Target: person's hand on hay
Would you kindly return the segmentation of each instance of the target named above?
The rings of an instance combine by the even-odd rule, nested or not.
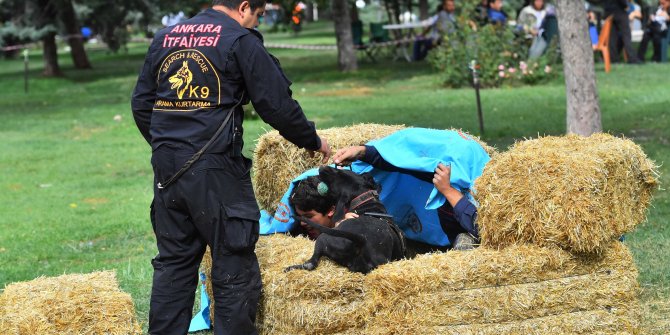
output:
[[[323,155],[322,164],[326,164],[332,155],[332,152],[330,147],[326,138],[320,137],[321,145],[321,146],[317,151]],[[314,157],[315,151],[309,151],[310,155],[310,157]]]
[[[351,146],[349,147],[343,148],[337,151],[333,157],[333,161],[335,164],[340,166],[349,165],[354,161],[362,159],[364,156],[366,151],[365,146]]]
[[[456,206],[456,205],[463,196],[459,191],[451,186],[450,181],[451,169],[450,165],[445,165],[440,163],[435,170],[435,173],[433,179],[433,183],[435,187],[439,192],[445,196],[447,200],[452,206]]]

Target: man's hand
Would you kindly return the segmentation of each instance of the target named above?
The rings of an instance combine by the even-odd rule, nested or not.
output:
[[[444,195],[449,203],[454,207],[463,196],[458,190],[452,187],[450,183],[451,167],[440,163],[436,169],[434,174],[433,183],[435,187],[440,193]]]
[[[450,184],[450,180],[451,168],[450,166],[445,166],[444,164],[440,163],[435,170],[433,181],[434,186],[440,193],[445,194],[452,188]]]
[[[349,146],[351,147],[344,148],[337,151],[333,157],[333,162],[337,165],[343,166],[344,165],[350,165],[353,161],[360,160],[364,156],[366,151],[365,146]]]
[[[323,155],[322,164],[326,164],[330,158],[332,154],[332,152],[326,138],[320,137],[321,145],[321,146],[317,151]],[[309,151],[310,155],[310,157],[313,157],[315,152],[313,151]]]

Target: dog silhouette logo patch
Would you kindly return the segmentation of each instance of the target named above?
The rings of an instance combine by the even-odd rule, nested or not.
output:
[[[178,98],[182,99],[184,94],[188,88],[193,78],[193,74],[188,67],[188,61],[183,61],[182,66],[175,75],[169,77],[169,82],[172,84],[171,89],[176,89]]]
[[[167,112],[190,112],[198,110],[214,108],[220,105],[221,101],[220,79],[217,71],[209,60],[202,52],[192,49],[175,51],[164,59],[160,66],[157,79],[157,98],[154,105],[154,111]]]

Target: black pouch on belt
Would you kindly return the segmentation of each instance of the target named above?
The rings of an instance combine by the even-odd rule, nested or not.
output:
[[[234,130],[232,138],[232,157],[241,157],[242,155],[242,148],[243,144],[242,137],[242,132],[240,132],[238,127],[235,127]]]

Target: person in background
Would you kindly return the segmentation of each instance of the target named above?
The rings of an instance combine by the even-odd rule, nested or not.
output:
[[[627,11],[629,19],[630,27],[631,31],[641,30],[641,23],[643,19],[642,11],[642,7],[638,4],[633,1],[628,1],[628,6]]]
[[[652,61],[657,62],[661,62],[661,50],[662,46],[661,43],[666,43],[668,42],[663,40],[667,37],[668,31],[668,27],[670,23],[670,0],[660,0],[658,6],[654,12],[650,15],[648,24],[644,31],[643,37],[638,50],[638,56],[640,60],[644,61],[649,41],[651,40],[653,45],[653,52]]]
[[[585,1],[584,4],[587,13],[587,17],[589,30],[589,34],[592,46],[594,51],[597,46],[599,39],[599,33],[597,24],[598,22],[598,16],[594,10],[592,5],[587,1]]]
[[[517,25],[522,29],[524,33],[526,38],[533,38],[539,34],[542,23],[547,13],[544,0],[533,0],[529,5],[522,8],[518,16],[517,21]]]
[[[533,59],[542,55],[545,51],[549,43],[542,37],[543,25],[547,12],[544,0],[533,0],[528,2],[529,4],[521,9],[517,17],[517,30],[530,44],[528,52],[528,58]]]
[[[474,12],[472,16],[472,19],[477,25],[482,26],[488,23],[488,12],[489,4],[488,6],[489,1],[487,0],[481,0],[476,6]]]
[[[488,0],[487,18],[489,23],[501,26],[505,26],[507,24],[508,16],[504,11],[502,7],[503,7],[503,0]]]
[[[413,51],[413,60],[418,61],[424,59],[430,49],[439,44],[444,36],[455,31],[456,29],[456,9],[454,0],[445,0],[442,5],[438,7],[437,13],[431,18],[432,24],[422,33],[421,37],[414,42]]]
[[[612,16],[613,18],[613,30],[610,35],[610,52],[613,63],[619,60],[618,44],[617,41],[620,36],[622,42],[623,48],[627,55],[629,64],[639,64],[640,62],[632,46],[631,33],[629,19],[627,10],[628,6],[628,0],[611,0],[605,2],[604,6],[605,12],[605,17]]]

